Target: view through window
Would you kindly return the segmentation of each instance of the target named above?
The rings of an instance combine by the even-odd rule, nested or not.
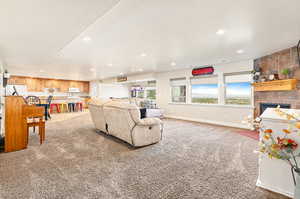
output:
[[[151,99],[152,100],[156,99],[156,90],[154,89],[149,89],[145,91],[147,92],[146,93],[147,99]]]
[[[218,102],[218,81],[217,76],[210,76],[212,77],[192,78],[191,81],[191,99],[192,103],[196,103],[213,104],[217,104]]]
[[[144,98],[144,90],[138,90],[137,93],[137,97],[140,98]]]
[[[251,89],[251,75],[249,74],[242,74],[238,75],[231,75],[225,76],[225,103],[228,104],[246,105],[250,105],[251,103],[252,90]]]
[[[185,78],[181,79],[183,78],[179,79],[174,79],[170,81],[171,87],[172,102],[186,103],[186,80]]]

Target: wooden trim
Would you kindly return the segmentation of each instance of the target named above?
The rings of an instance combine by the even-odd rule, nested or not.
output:
[[[277,80],[264,82],[254,83],[252,84],[254,88],[254,91],[282,91],[295,90],[297,85],[297,79],[287,79],[285,80]]]

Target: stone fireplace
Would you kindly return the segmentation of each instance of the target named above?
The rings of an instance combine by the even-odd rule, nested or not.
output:
[[[254,61],[255,66],[260,66],[262,75],[268,75],[275,71],[276,71],[280,74],[283,68],[287,68],[291,69],[292,73],[290,78],[294,78],[299,79],[299,74],[300,68],[297,55],[297,50],[296,47],[294,47],[287,49],[259,58]],[[263,108],[269,105],[269,107],[275,107],[280,103],[282,108],[287,107],[295,109],[300,109],[300,84],[298,81],[296,90],[286,91],[258,91],[254,92],[254,100],[255,112],[254,110],[255,117],[260,115]]]

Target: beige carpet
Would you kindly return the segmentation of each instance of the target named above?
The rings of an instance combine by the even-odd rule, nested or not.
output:
[[[142,148],[134,149],[116,139],[95,131],[88,113],[84,112],[65,120],[53,120],[47,123],[46,142],[42,145],[38,145],[38,138],[37,134],[31,134],[29,148],[22,151],[4,154],[0,154],[0,199],[15,198],[19,199],[26,198],[40,199],[45,198],[102,198],[106,199],[115,198],[135,198],[139,199],[150,198],[174,198],[247,199],[286,198],[255,187],[258,169],[257,154],[253,153],[257,145],[257,141],[232,132],[236,129],[172,120],[165,120],[165,132],[161,143]]]

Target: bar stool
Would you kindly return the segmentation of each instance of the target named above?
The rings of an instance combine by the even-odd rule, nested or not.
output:
[[[82,111],[83,109],[83,103],[81,102],[77,102],[76,105],[76,111]]]
[[[60,112],[68,112],[68,104],[66,103],[62,103],[58,104],[60,105]]]
[[[68,108],[69,112],[74,112],[75,110],[75,103],[68,103]]]
[[[60,113],[60,109],[59,104],[55,103],[51,103],[53,104],[50,104],[50,113],[53,113],[54,109],[57,113]]]

